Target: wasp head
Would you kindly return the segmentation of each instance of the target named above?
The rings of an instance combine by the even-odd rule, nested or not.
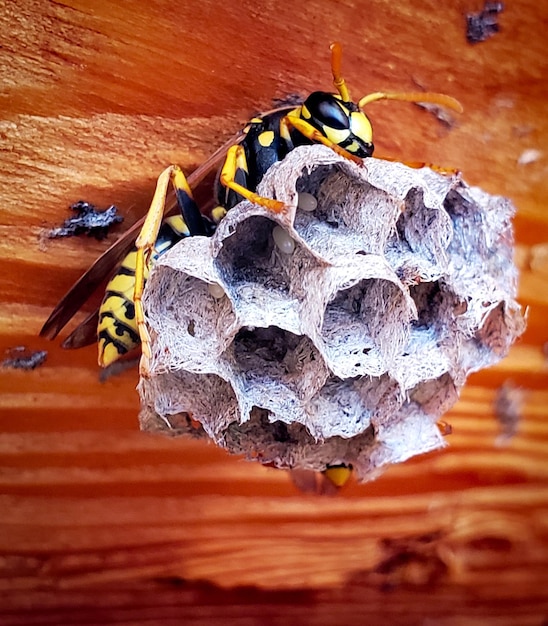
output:
[[[371,156],[374,149],[372,141],[372,127],[369,120],[356,104],[350,101],[343,101],[340,96],[324,92],[313,92],[305,101],[301,108],[300,116],[335,144],[355,155],[362,158]]]

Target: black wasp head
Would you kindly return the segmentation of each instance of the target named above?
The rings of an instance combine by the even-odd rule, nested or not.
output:
[[[370,121],[354,102],[344,101],[339,96],[325,92],[313,92],[305,101],[301,108],[301,117],[322,133],[330,141],[351,153],[362,158],[371,156],[374,149],[372,141],[372,129]]]

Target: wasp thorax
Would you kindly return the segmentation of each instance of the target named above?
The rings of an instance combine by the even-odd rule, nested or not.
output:
[[[437,420],[455,402],[468,374],[500,360],[525,327],[516,296],[517,271],[512,262],[511,202],[425,168],[419,170],[373,158],[364,169],[321,146],[299,147],[269,170],[258,189],[263,196],[275,197],[294,208],[281,215],[247,201],[230,210],[211,238],[190,237],[160,258],[146,286],[145,299],[152,353],[149,378],[140,381],[142,428],[207,437],[234,453],[277,466],[323,470],[352,465],[360,479],[370,478],[384,466],[445,445]],[[226,297],[211,296],[213,284]],[[318,102],[318,110],[332,105]]]

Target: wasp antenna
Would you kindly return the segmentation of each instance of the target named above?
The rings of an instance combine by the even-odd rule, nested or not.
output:
[[[333,77],[333,83],[344,102],[350,102],[350,97],[349,92],[344,79],[341,74],[342,52],[342,48],[340,42],[334,42],[330,45],[331,55],[331,65]]]
[[[376,92],[367,95],[360,99],[358,104],[361,109],[371,102],[379,100],[395,100],[418,103],[433,103],[455,111],[459,113],[463,113],[463,108],[459,101],[452,97],[444,94],[429,92],[404,92],[400,93],[380,92]]]

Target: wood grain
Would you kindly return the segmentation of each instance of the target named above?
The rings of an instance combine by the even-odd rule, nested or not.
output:
[[[501,33],[474,47],[466,43],[463,14],[481,6],[469,3],[311,0],[300,6],[279,1],[218,4],[209,0],[133,2],[0,1],[0,62],[1,236],[0,350],[20,345],[49,351],[47,363],[35,371],[0,370],[0,624],[313,624],[477,624],[541,626],[548,617],[548,392],[546,362],[548,299],[548,181],[547,61],[545,35],[548,5],[527,0],[511,2],[500,17]],[[472,376],[458,404],[446,418],[454,426],[446,450],[393,467],[374,483],[349,485],[337,498],[304,497],[295,490],[286,474],[232,458],[216,448],[188,440],[171,440],[138,432],[135,370],[99,383],[94,347],[70,352],[37,337],[40,326],[65,290],[110,242],[84,238],[49,241],[42,234],[68,217],[68,205],[81,198],[103,206],[117,204],[129,225],[146,210],[158,172],[173,161],[190,172],[255,112],[270,108],[274,99],[330,87],[328,43],[336,38],[344,42],[344,74],[355,97],[377,89],[443,91],[459,98],[466,109],[450,129],[416,106],[388,102],[370,105],[378,153],[461,168],[467,181],[511,198],[519,209],[515,220],[521,303],[528,308],[528,331],[499,366]],[[498,390],[509,379],[522,390],[522,401],[517,435],[502,445],[494,407]],[[517,159],[529,148],[541,151],[537,160],[521,166]]]

